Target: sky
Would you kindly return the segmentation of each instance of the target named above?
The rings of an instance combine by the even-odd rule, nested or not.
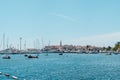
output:
[[[0,46],[2,49],[3,38],[3,34],[5,34],[6,42],[8,41],[9,45],[15,46],[19,46],[19,38],[22,37],[22,42],[23,46],[26,40],[26,43],[27,47],[31,47],[35,46],[36,39],[39,40],[40,46],[51,44],[51,45],[55,45],[59,44],[60,40],[62,40],[63,44],[84,45],[105,46],[112,46],[118,41],[120,41],[120,4],[120,0],[0,0]]]

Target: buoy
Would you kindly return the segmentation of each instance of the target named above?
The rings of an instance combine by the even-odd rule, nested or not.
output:
[[[13,79],[18,80],[18,77],[14,76],[12,76]]]

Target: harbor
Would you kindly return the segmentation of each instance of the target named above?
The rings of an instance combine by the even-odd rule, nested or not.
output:
[[[103,47],[88,45],[84,46],[80,45],[63,45],[61,40],[59,44],[58,42],[58,45],[53,45],[45,46],[42,48],[22,48],[22,46],[19,47],[21,48],[13,48],[15,47],[11,48],[8,48],[4,49],[4,47],[1,51],[0,49],[0,54],[4,54],[2,55],[7,54],[34,54],[49,53],[71,53],[75,54],[73,53],[78,54],[101,54],[99,53],[103,54],[105,53],[110,54],[108,53],[112,54],[116,54],[114,55],[120,54],[120,42],[116,42],[116,43],[113,47],[109,46],[107,47]]]
[[[46,80],[53,79],[61,80],[65,80],[69,79],[74,80],[72,79],[79,80],[83,79],[86,80],[93,80],[97,79],[98,80],[119,79],[120,77],[115,75],[118,74],[119,74],[119,67],[120,47],[120,42],[117,42],[114,47],[109,47],[111,46],[105,47],[98,47],[89,45],[83,46],[63,45],[61,40],[60,43],[57,45],[53,45],[45,46],[44,48],[40,49],[35,48],[33,49],[25,49],[21,47],[19,48],[21,49],[10,48],[3,50],[0,51],[0,80],[12,80],[10,79],[17,80],[41,80],[39,79]],[[102,70],[102,71],[99,70],[103,69]]]
[[[0,80],[120,80],[120,75],[119,77],[120,71],[120,0],[0,0]]]
[[[39,55],[39,58],[35,59],[30,59],[26,57],[22,54],[10,55],[12,58],[9,60],[4,59],[0,58],[0,72],[2,72],[2,74],[0,76],[0,80],[12,80],[11,76],[15,76],[18,77],[18,80],[50,80],[48,79],[57,80],[69,80],[67,79],[76,80],[82,80],[80,79],[89,80],[96,80],[94,79],[100,80],[104,80],[115,79],[119,80],[120,78],[120,76],[118,76],[119,72],[119,68],[120,62],[119,64],[120,59],[120,55],[114,55],[108,56],[104,54],[69,54],[71,53],[67,54],[67,53],[62,55],[62,56],[57,53],[48,53],[48,55],[46,56],[47,53],[45,53]],[[9,74],[10,76],[11,77],[7,77],[3,74]],[[4,55],[0,55],[1,58]],[[33,53],[32,55],[34,55]]]

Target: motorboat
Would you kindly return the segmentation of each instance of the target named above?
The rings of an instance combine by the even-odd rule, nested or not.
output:
[[[11,75],[9,74],[5,74],[5,76],[9,77]]]
[[[63,53],[59,53],[59,55],[63,55]]]
[[[14,76],[12,76],[13,79],[18,80],[18,77]]]
[[[29,55],[26,54],[23,56],[27,57]]]
[[[29,55],[28,58],[38,58],[38,56],[35,56]]]
[[[2,57],[4,59],[11,59],[11,57],[7,55]]]
[[[2,72],[0,72],[0,75],[2,75]]]

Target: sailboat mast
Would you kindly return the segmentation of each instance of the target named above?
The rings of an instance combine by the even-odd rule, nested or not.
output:
[[[7,50],[9,48],[8,43],[9,45],[9,39],[7,37],[7,46],[6,44]]]
[[[42,39],[42,48],[44,48],[44,42],[42,37],[41,41]]]
[[[3,34],[3,51],[5,48],[5,34]]]
[[[26,39],[24,45],[24,50],[26,50]]]
[[[20,37],[20,50],[21,52],[22,42],[22,37]]]

